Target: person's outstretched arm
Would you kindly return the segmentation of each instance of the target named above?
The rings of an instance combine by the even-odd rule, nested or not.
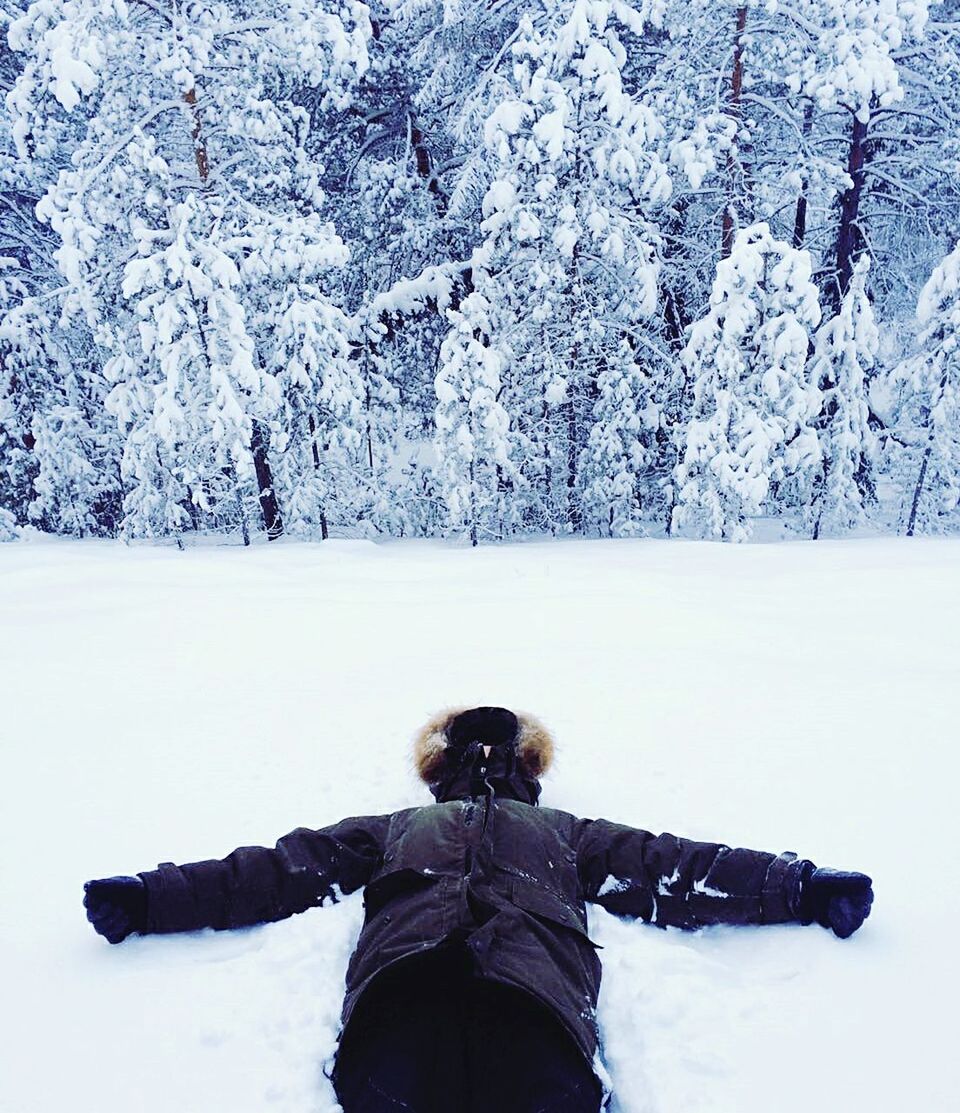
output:
[[[662,927],[696,928],[709,924],[820,923],[845,939],[860,927],[869,913],[873,898],[871,879],[863,874],[821,869],[791,853],[775,854],[686,839],[666,833],[660,835],[603,820],[584,821],[578,839],[578,865],[586,898],[617,914],[641,918]]]
[[[119,943],[130,934],[182,932],[207,927],[221,930],[280,920],[318,904],[331,895],[333,884],[348,894],[366,883],[381,860],[389,816],[351,818],[321,830],[299,828],[279,840],[275,848],[241,847],[223,859],[180,865],[162,863],[157,870],[139,873],[136,877],[116,877],[86,882],[84,901],[88,920],[110,943]]]

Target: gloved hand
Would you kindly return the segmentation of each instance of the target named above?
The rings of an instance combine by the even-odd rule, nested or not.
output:
[[[112,944],[119,943],[132,933],[145,931],[147,924],[147,895],[145,885],[139,877],[118,876],[105,879],[87,881],[84,886],[85,894],[83,903],[87,911],[86,915],[96,931]]]
[[[805,923],[816,922],[824,927],[832,929],[839,938],[848,938],[861,926],[869,914],[873,899],[872,882],[870,877],[861,873],[841,871],[827,868],[814,868],[812,872],[802,880],[798,904],[799,919]]]

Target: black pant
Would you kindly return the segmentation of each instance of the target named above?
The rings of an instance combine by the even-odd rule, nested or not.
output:
[[[360,1001],[338,1053],[333,1079],[343,1113],[599,1113],[602,1095],[601,1087],[570,1035],[546,1008],[521,990],[480,979],[473,974],[468,951],[461,947],[442,947],[427,955],[402,962],[382,974]]]

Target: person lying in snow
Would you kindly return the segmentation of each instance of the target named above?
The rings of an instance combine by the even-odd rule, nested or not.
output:
[[[437,802],[387,815],[349,818],[321,830],[297,829],[270,848],[242,847],[225,858],[86,883],[84,905],[95,930],[115,944],[129,935],[234,928],[279,920],[323,903],[337,885],[344,894],[364,887],[365,922],[347,971],[341,1035],[332,1079],[344,1113],[385,1113],[401,1109],[419,1113],[596,1113],[603,1103],[596,1009],[602,966],[587,933],[584,901],[664,927],[692,929],[711,924],[819,923],[845,939],[862,925],[873,900],[868,876],[817,868],[808,860],[651,833],[602,819],[590,820],[536,805],[555,745],[546,729],[534,717],[494,706],[441,712],[417,734],[415,764]]]

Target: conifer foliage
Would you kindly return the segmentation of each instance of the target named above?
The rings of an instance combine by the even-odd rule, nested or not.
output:
[[[813,497],[806,503],[814,537],[820,537],[825,527],[842,531],[863,523],[869,506],[876,501],[874,472],[877,439],[869,423],[868,383],[877,355],[879,338],[866,285],[870,262],[869,256],[863,255],[856,264],[848,290],[841,303],[840,312],[822,326],[817,335],[812,377],[822,395],[822,407],[817,423],[821,469],[814,481]]]
[[[193,537],[449,536],[477,544],[527,534],[747,539],[765,518],[801,536],[839,536],[858,529],[949,530],[960,524],[956,337],[960,210],[960,27],[949,5],[921,0],[807,0],[789,5],[693,0],[382,0],[8,0],[1,15],[0,224],[0,537],[30,532],[190,541]]]
[[[810,255],[774,238],[762,222],[738,233],[730,256],[719,263],[707,315],[693,326],[682,359],[693,385],[692,417],[681,435],[681,461],[675,470],[679,501],[673,512],[673,529],[737,541],[749,535],[749,518],[760,514],[780,489],[806,489],[820,458],[812,422],[820,407],[819,391],[810,384],[806,366],[812,331],[821,321],[817,289],[812,282]]]
[[[906,532],[913,534],[917,529],[937,533],[947,526],[960,501],[960,246],[959,242],[952,252],[934,270],[919,297],[917,316],[922,328],[920,339],[924,351],[912,362],[907,410],[919,442],[919,469],[911,500]]]

